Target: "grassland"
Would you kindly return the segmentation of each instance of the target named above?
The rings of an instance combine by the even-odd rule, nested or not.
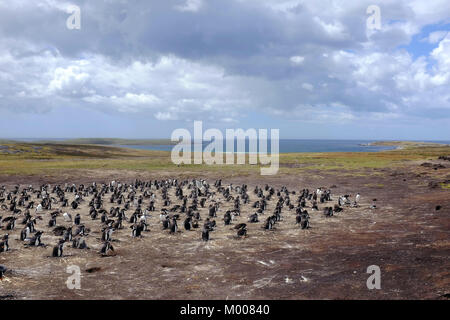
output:
[[[69,139],[61,141],[47,140],[49,141],[38,141],[38,143],[55,144],[83,145],[87,144],[92,145],[103,145],[107,146],[114,145],[173,145],[177,142],[173,142],[169,139],[131,139],[109,138],[80,138],[78,139]]]
[[[244,175],[259,172],[260,165],[183,165],[178,166],[172,163],[170,157],[170,152],[162,151],[138,150],[96,145],[47,143],[43,144],[31,143],[17,143],[7,142],[0,145],[0,174],[7,175],[13,175],[17,174],[28,175],[44,174],[57,176],[60,172],[75,169],[99,169],[144,171],[167,170],[179,172],[185,171],[202,172],[215,172],[220,171],[227,175]],[[374,169],[399,166],[411,161],[425,161],[437,159],[440,155],[450,155],[450,146],[437,145],[423,146],[411,146],[407,148],[380,152],[343,152],[321,153],[292,153],[280,154],[280,174],[302,173],[306,170],[335,171],[354,175],[363,174],[369,169]]]

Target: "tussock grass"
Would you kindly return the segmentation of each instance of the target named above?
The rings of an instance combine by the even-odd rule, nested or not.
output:
[[[143,171],[167,170],[183,172],[183,171],[204,172],[223,172],[229,175],[244,175],[259,173],[261,165],[248,165],[248,155],[246,155],[246,164],[242,165],[200,165],[190,164],[174,165],[171,160],[169,151],[162,151],[138,150],[96,145],[5,143],[0,150],[0,174],[6,174],[10,175],[21,174],[31,175],[38,174],[57,174],[63,170],[80,169],[109,169]],[[450,146],[430,146],[426,147],[414,147],[396,150],[377,152],[344,152],[322,153],[292,153],[280,154],[280,166],[279,173],[286,174],[315,170],[323,170],[339,172],[343,174],[361,175],[369,169],[373,169],[400,166],[410,161],[424,161],[430,159],[437,159],[441,154],[450,154]]]

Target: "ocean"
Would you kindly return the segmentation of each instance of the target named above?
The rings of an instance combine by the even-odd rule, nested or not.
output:
[[[356,140],[328,139],[279,139],[279,153],[286,153],[319,152],[374,152],[397,149],[395,146],[370,146],[369,144],[378,140]],[[118,147],[124,147],[134,149],[169,151],[173,149],[174,145],[111,145]],[[54,139],[56,138],[44,139],[31,138],[27,139],[21,138],[19,139],[14,139],[18,141],[33,142],[43,140],[64,142],[65,139]],[[428,142],[435,143],[450,144],[450,141],[446,140],[423,140],[414,142]],[[246,140],[245,152],[248,152],[249,146],[248,140]],[[267,151],[271,153],[270,141],[268,141]],[[203,149],[211,143],[203,141]],[[222,151],[226,152],[225,143]],[[237,143],[235,140],[235,149]]]
[[[299,139],[280,139],[279,144],[279,153],[322,152],[376,152],[386,150],[391,150],[397,148],[394,146],[369,146],[368,143],[374,142],[374,140],[325,140],[313,139],[309,140]],[[121,145],[121,147],[149,150],[171,151],[174,146],[172,145]],[[269,153],[271,152],[270,141],[268,143],[267,149]],[[246,141],[246,146],[245,151],[248,152],[249,148],[248,141]],[[211,142],[203,142],[203,150],[207,145]],[[225,145],[223,151],[226,151]],[[441,142],[444,143],[450,143],[450,142]],[[235,149],[236,147],[236,140],[235,142]]]

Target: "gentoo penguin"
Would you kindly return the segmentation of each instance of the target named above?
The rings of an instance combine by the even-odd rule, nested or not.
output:
[[[185,230],[189,231],[191,228],[191,222],[192,218],[191,217],[187,217],[184,222],[184,226]]]
[[[86,243],[84,237],[80,236],[82,237],[77,237],[73,239],[72,243],[72,247],[74,248],[81,249],[89,249],[89,248]]]
[[[8,241],[9,237],[9,234],[5,234],[2,238],[0,242],[0,253],[3,252],[5,252],[9,250],[9,245]]]
[[[73,237],[79,236],[77,235],[84,236],[86,233],[86,229],[84,225],[79,225],[79,226],[73,235]]]
[[[79,213],[77,213],[74,219],[74,224],[76,225],[80,225],[81,221],[81,217]]]
[[[35,235],[30,239],[28,245],[31,246],[39,246],[43,245],[41,241],[41,236],[43,233],[43,231],[37,231]]]
[[[35,230],[36,218],[35,219],[31,219],[27,224],[26,227],[28,227],[31,233],[33,233],[37,230]]]
[[[107,255],[109,251],[114,251],[114,249],[110,242],[109,241],[105,241],[100,251],[101,254],[103,255]]]
[[[209,239],[209,232],[210,230],[206,227],[204,227],[202,231],[202,240],[204,241],[208,241]]]
[[[61,239],[57,245],[53,247],[52,256],[53,257],[62,257],[63,253],[63,248],[65,241],[66,240]]]
[[[377,200],[378,199],[373,199],[373,204],[368,208],[372,209],[376,209],[377,207],[375,204],[375,203]]]
[[[263,227],[263,228],[267,230],[271,230],[273,229],[274,219],[272,216],[267,218],[265,223]]]
[[[112,226],[115,230],[122,229],[123,229],[123,225],[122,224],[123,220],[119,217],[117,220],[117,221],[114,222]]]
[[[6,226],[6,230],[14,230],[15,226],[15,222],[17,218],[15,217],[11,217],[11,218]],[[5,219],[6,221],[6,218]]]
[[[5,266],[1,265],[0,265],[0,280],[3,280],[3,277],[7,270],[8,272],[8,270]]]
[[[170,225],[170,233],[176,233],[178,230],[177,222],[175,218],[172,218]]]
[[[224,216],[224,224],[226,225],[230,225],[231,221],[232,221],[231,212],[229,211],[227,211]]]
[[[164,222],[162,221],[166,220],[167,216],[168,215],[166,210],[162,211],[164,210],[162,210],[159,216],[161,222]]]
[[[304,215],[302,218],[301,225],[301,229],[308,229],[309,227],[309,219],[308,217]]]
[[[323,211],[324,215],[328,217],[334,216],[333,215],[333,208],[331,207],[325,207]]]
[[[234,228],[237,229],[237,236],[240,237],[245,237],[247,235],[247,231],[246,224],[244,223],[240,223],[242,224],[239,224]]]
[[[20,239],[21,241],[25,241],[25,239],[29,238],[30,233],[30,229],[28,226],[23,229],[22,230],[20,235]]]
[[[248,221],[251,223],[255,223],[259,222],[258,218],[258,214],[256,213],[253,214],[248,217]]]
[[[72,239],[72,227],[70,227],[66,229],[63,235],[63,240],[66,241],[71,241]]]
[[[112,234],[114,230],[114,229],[110,227],[103,229],[102,237],[102,241],[110,241],[111,239]]]
[[[143,229],[142,225],[135,224],[129,227],[133,230],[132,231],[131,236],[134,237],[141,237],[142,229]]]
[[[162,221],[163,229],[164,230],[168,229],[170,224],[170,221],[169,216],[166,216],[164,220]]]

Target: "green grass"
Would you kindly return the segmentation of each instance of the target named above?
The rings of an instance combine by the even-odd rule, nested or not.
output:
[[[14,175],[18,174],[29,175],[43,174],[50,175],[55,175],[72,170],[83,169],[126,170],[141,171],[155,171],[166,170],[180,172],[222,172],[228,175],[240,176],[260,173],[260,165],[241,165],[176,165],[171,162],[170,152],[164,151],[137,150],[95,145],[16,143],[5,143],[0,145],[8,147],[9,154],[0,149],[0,174]],[[291,174],[314,171],[323,171],[336,172],[346,175],[368,175],[368,170],[373,169],[373,174],[377,174],[377,169],[389,167],[401,166],[409,161],[435,159],[442,155],[450,155],[450,146],[429,146],[425,147],[413,147],[404,149],[379,152],[295,153],[280,154],[280,165],[279,174]],[[246,161],[248,164],[248,155]]]
[[[177,142],[173,142],[169,139],[130,139],[108,138],[80,138],[78,139],[69,139],[61,141],[38,141],[37,143],[56,144],[60,144],[83,145],[88,144],[95,145],[173,145]]]

